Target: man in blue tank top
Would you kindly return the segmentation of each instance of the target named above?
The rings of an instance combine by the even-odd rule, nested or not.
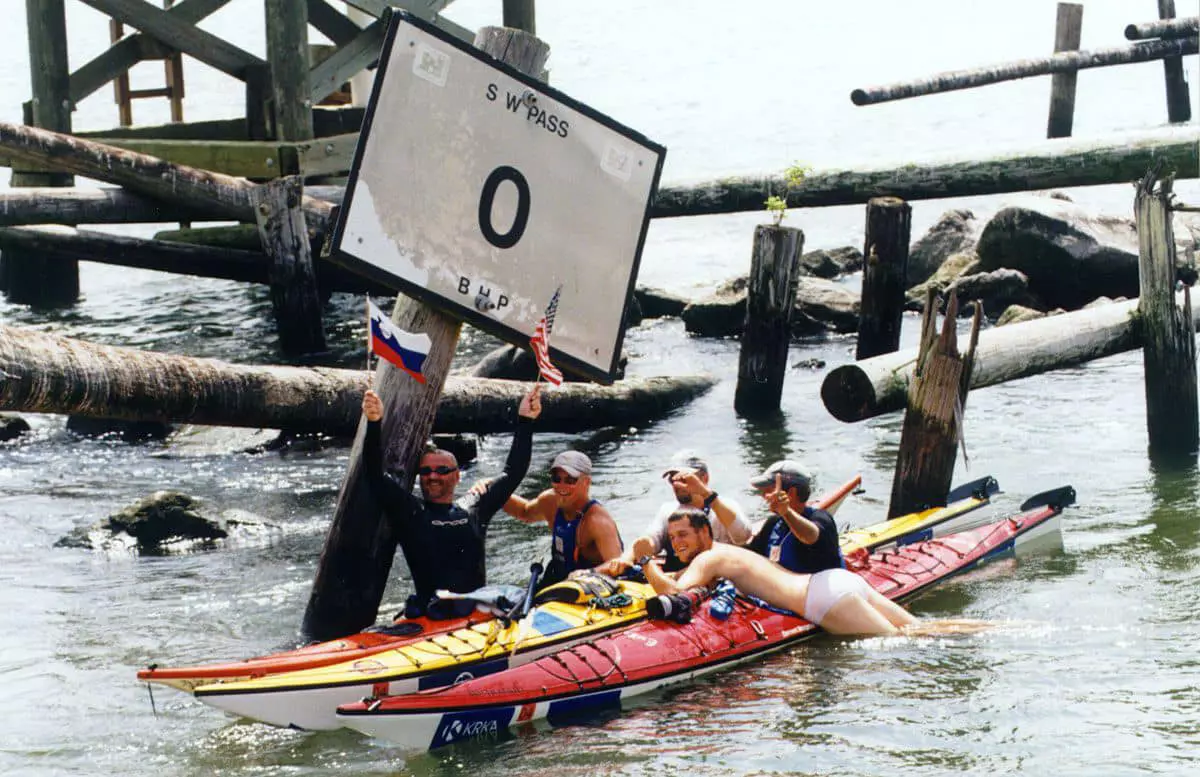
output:
[[[551,560],[542,578],[541,587],[560,581],[577,569],[589,569],[621,555],[623,547],[615,521],[604,507],[590,496],[592,464],[586,454],[569,449],[559,454],[551,465],[551,487],[530,500],[512,494],[504,505],[505,512],[526,523],[547,522],[552,532]]]
[[[782,460],[774,463],[760,475],[751,480],[751,485],[758,489],[773,513],[746,547],[791,571],[798,573],[814,573],[827,569],[845,567],[840,549],[837,526],[829,512],[806,505],[811,495],[812,478],[803,466],[793,460]]]

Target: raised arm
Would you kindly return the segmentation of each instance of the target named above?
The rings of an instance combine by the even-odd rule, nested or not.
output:
[[[368,422],[362,450],[363,473],[370,489],[382,506],[393,512],[411,511],[419,507],[419,500],[393,475],[385,471],[383,462],[381,420],[382,416],[382,404],[377,394],[369,389],[363,396],[363,410]]]
[[[540,384],[536,384],[522,400],[518,410],[518,421],[504,469],[500,475],[488,481],[479,497],[479,513],[486,520],[501,508],[524,521],[521,515],[528,515],[528,501],[514,496],[514,492],[527,473],[531,457],[533,426],[541,411]],[[508,509],[511,502],[513,509]]]
[[[724,499],[706,483],[699,476],[695,471],[681,472],[673,478],[683,482],[693,500],[693,504],[700,504],[709,509],[715,517],[726,529],[732,542],[743,546],[751,537],[753,532],[749,523],[737,505],[731,501]]]
[[[791,508],[788,494],[781,486],[780,476],[777,472],[776,477],[775,488],[764,495],[772,512],[781,517],[785,521],[793,535],[801,542],[807,545],[815,543],[820,537],[821,527],[807,518],[800,512]]]

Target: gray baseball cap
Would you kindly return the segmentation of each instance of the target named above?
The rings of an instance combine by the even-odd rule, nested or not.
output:
[[[706,461],[694,452],[685,450],[674,454],[671,459],[671,465],[661,473],[665,477],[681,471],[688,470],[701,471],[706,473],[710,472]]]
[[[573,450],[566,450],[556,456],[551,465],[550,469],[561,469],[574,477],[592,474],[592,463],[589,457],[581,452]]]
[[[756,488],[772,488],[775,483],[776,475],[780,476],[781,483],[784,488],[807,485],[811,488],[813,482],[813,478],[808,469],[798,462],[791,460],[781,460],[772,464],[760,475],[750,480],[751,485]]]

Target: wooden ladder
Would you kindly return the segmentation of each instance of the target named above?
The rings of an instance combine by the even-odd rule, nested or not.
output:
[[[128,69],[114,79],[115,100],[119,110],[119,119],[121,127],[128,127],[133,125],[132,101],[136,99],[167,97],[170,101],[172,122],[183,122],[183,111],[184,83],[181,52],[166,50],[159,56],[147,56],[141,61],[160,60],[164,62],[165,80],[165,87],[146,89],[131,89]],[[124,24],[114,19],[110,19],[110,42],[115,44],[124,37]],[[163,0],[164,9],[169,10],[174,4],[175,0]]]

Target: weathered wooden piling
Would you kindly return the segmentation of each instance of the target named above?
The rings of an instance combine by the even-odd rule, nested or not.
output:
[[[1047,130],[1047,138],[1069,137],[1072,133],[1077,80],[1077,71],[1065,71],[1052,74],[1051,79],[1051,91]],[[1057,6],[1054,52],[1077,51],[1080,45],[1083,13],[1083,4],[1060,2]]]
[[[852,90],[851,99],[855,105],[870,105],[896,100],[977,87],[1000,82],[1060,72],[1072,72],[1084,69],[1150,61],[1196,54],[1200,46],[1195,38],[1149,40],[1128,46],[1084,51],[1064,52],[1045,57],[1027,59],[991,66],[939,73],[928,78],[902,83]]]
[[[25,117],[25,123],[59,132],[70,132],[72,108],[64,0],[26,0],[31,82],[33,98]],[[0,285],[11,302],[52,307],[75,304],[79,293],[78,263],[74,260],[61,258],[47,261],[13,251],[5,251],[0,259]],[[73,176],[62,173],[39,173],[14,170],[11,182],[12,186],[72,186]]]
[[[536,25],[535,0],[503,0],[503,27],[522,30],[536,36]]]
[[[355,443],[302,624],[303,634],[314,639],[327,639],[361,630],[375,621],[395,553],[396,537],[361,475],[362,434]],[[422,368],[427,382],[421,385],[389,365],[379,370],[376,388],[384,402],[383,436],[385,465],[406,472],[411,479],[422,448],[430,433],[438,401],[456,346],[462,322],[403,295],[398,298],[391,319],[404,331],[427,333],[433,344]],[[486,26],[478,31],[475,46],[531,76],[542,74],[550,47],[527,32]]]
[[[1183,311],[1177,307],[1174,291],[1176,280],[1176,255],[1172,223],[1172,179],[1151,170],[1139,182],[1135,199],[1135,214],[1139,245],[1140,292],[1138,306],[1142,336],[1149,443],[1151,455],[1195,454],[1200,443],[1200,407],[1197,400],[1196,349],[1189,286],[1183,289]]]
[[[271,261],[269,274],[274,317],[278,329],[280,346],[284,354],[291,356],[317,353],[325,350],[322,305],[309,238],[300,204],[303,194],[302,179],[297,175],[264,183],[254,191],[253,200],[256,204],[257,224],[264,251]]]
[[[745,416],[762,416],[777,412],[780,406],[787,364],[792,312],[795,305],[796,289],[804,238],[803,232],[798,229],[776,225],[760,225],[755,228],[748,288],[745,321],[742,335],[734,403],[736,412]]]
[[[862,359],[894,351],[899,347],[904,306],[911,227],[911,206],[898,197],[872,198],[867,204],[864,252],[864,271],[861,297],[862,301],[855,358]]]
[[[305,140],[314,138],[307,31],[308,23],[308,3],[294,0],[265,0],[266,49],[270,72],[270,84],[274,137],[278,139]]]
[[[370,375],[362,370],[243,364],[94,343],[0,324],[0,410],[128,420],[279,429],[291,432],[313,432],[345,437],[353,435],[361,420],[361,396],[369,385]],[[709,390],[717,381],[707,374],[626,379],[607,386],[572,381],[545,395],[538,429],[567,433],[612,426],[626,428],[652,422]],[[438,401],[434,430],[447,433],[505,433],[513,428],[517,404],[531,384],[527,382],[456,376],[449,377]]]
[[[1169,123],[1183,123],[1191,120],[1191,101],[1189,89],[1181,56],[1166,57],[1163,62],[1168,118]],[[1170,20],[1176,17],[1175,0],[1157,0],[1159,20]]]
[[[897,465],[888,513],[889,519],[943,504],[951,485],[957,449],[962,431],[968,380],[964,379],[964,369],[970,369],[973,353],[960,358],[957,348],[956,318],[958,303],[953,291],[948,301],[942,332],[938,336],[935,292],[929,290],[923,315],[921,344],[913,384],[902,429]],[[977,332],[981,318],[977,309],[972,331]]]

